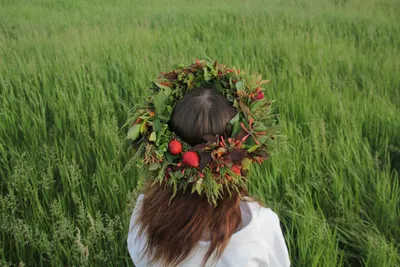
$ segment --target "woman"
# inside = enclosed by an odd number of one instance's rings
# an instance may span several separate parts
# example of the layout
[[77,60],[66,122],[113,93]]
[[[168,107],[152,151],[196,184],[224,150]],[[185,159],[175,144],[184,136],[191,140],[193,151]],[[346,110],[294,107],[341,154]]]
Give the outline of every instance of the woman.
[[[163,183],[147,184],[144,190],[144,194],[139,196],[136,206],[131,218],[130,229],[128,240],[128,249],[135,266],[246,266],[290,266],[287,248],[281,230],[278,217],[272,210],[261,206],[250,198],[244,186],[230,192],[224,191],[213,206],[205,195],[191,192],[196,183],[189,184],[186,190],[180,188],[176,190],[167,184],[168,176]],[[173,132],[189,145],[194,147],[205,142],[203,137],[207,135],[225,136],[226,140],[231,134],[232,128],[229,122],[234,118],[238,111],[226,97],[215,90],[200,87],[189,91],[175,106],[171,118],[171,125]]]

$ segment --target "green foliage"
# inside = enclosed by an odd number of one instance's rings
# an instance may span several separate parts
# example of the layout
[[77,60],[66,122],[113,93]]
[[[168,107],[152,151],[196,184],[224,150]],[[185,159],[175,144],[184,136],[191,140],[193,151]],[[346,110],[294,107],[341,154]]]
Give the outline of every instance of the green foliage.
[[142,125],[138,124],[134,125],[129,129],[127,136],[127,139],[135,140],[139,137],[140,133],[140,130]]
[[151,94],[146,89],[159,72],[173,67],[170,62],[188,62],[206,55],[221,62],[263,74],[271,80],[265,93],[268,99],[275,99],[284,141],[277,144],[279,153],[274,154],[267,163],[253,169],[249,178],[251,192],[280,215],[293,266],[400,266],[398,241],[400,237],[400,187],[399,183],[400,153],[400,80],[399,71],[400,25],[398,21],[400,6],[397,1],[358,0],[240,1],[171,1],[167,6],[158,0],[140,1],[52,1],[48,0],[10,1],[0,2],[0,266],[132,266],[126,247],[129,219],[145,175],[141,168],[125,168],[132,157],[124,142],[129,128],[125,123],[131,107]]

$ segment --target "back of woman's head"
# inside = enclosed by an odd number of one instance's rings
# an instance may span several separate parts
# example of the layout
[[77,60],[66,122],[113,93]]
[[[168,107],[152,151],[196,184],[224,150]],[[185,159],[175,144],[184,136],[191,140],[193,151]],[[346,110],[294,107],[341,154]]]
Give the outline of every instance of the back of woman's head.
[[236,114],[237,111],[228,100],[226,97],[212,89],[209,89],[200,87],[192,90],[183,97],[176,105],[172,115],[171,122],[174,132],[181,138],[192,146],[204,142],[202,137],[209,134],[214,135],[230,135],[229,122]]
[[[190,192],[192,188],[188,188],[184,191],[179,189],[173,198],[173,189],[163,184],[156,184],[146,187],[142,209],[138,221],[143,234],[147,236],[147,244],[143,254],[148,256],[152,262],[160,262],[164,266],[174,266],[182,262],[188,257],[200,240],[206,236],[210,243],[204,259],[203,264],[215,253],[217,257],[221,256],[233,233],[240,227],[242,220],[239,203],[242,194],[247,194],[244,188],[241,193],[236,192],[226,193],[218,200],[216,207],[209,203],[207,197]],[[171,118],[171,126],[175,133],[186,142],[193,146],[204,142],[202,137],[206,135],[230,135],[229,122],[236,114],[236,110],[226,98],[212,89],[196,88],[185,95],[176,105]]]

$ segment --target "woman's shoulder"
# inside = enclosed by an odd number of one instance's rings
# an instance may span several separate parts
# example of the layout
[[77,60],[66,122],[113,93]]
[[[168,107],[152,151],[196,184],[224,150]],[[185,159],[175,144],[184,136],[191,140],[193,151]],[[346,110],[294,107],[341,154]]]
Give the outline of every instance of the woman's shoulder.
[[270,208],[266,207],[263,207],[259,202],[255,201],[248,197],[245,197],[242,202],[242,210],[244,206],[247,206],[254,220],[255,219],[259,219],[264,222],[270,221],[275,222],[279,222],[279,218],[277,214]]
[[249,224],[242,229],[244,231],[239,231],[235,239],[237,243],[242,248],[247,251],[251,251],[255,256],[253,257],[261,257],[260,260],[264,260],[268,262],[269,266],[290,266],[290,262],[287,247],[284,240],[283,234],[281,229],[279,216],[270,208],[263,207],[258,202],[245,200],[242,205],[246,206],[252,217]]
[[138,217],[142,204],[144,198],[144,194],[140,194],[137,198],[135,206],[131,216],[130,227],[130,229],[133,229],[134,225],[135,227],[137,217]]
[[246,232],[246,236],[249,238],[255,237],[255,239],[261,238],[262,241],[273,239],[275,235],[281,233],[280,220],[277,214],[270,208],[264,207],[257,202],[250,199],[244,199],[241,204],[241,208],[244,226],[242,230]]
[[144,198],[144,194],[139,194],[138,198],[137,199],[137,203],[141,202]]

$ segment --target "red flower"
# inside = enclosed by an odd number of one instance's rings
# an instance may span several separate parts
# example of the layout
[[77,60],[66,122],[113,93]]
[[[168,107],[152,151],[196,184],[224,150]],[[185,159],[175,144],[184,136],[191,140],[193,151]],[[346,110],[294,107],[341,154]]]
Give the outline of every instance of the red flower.
[[241,146],[242,145],[240,140],[237,140],[233,138],[228,138],[228,144],[229,144],[231,148],[235,148],[239,149]]
[[262,92],[258,94],[256,98],[258,100],[260,100],[264,98],[265,97],[263,92]]
[[200,161],[199,157],[197,153],[192,151],[188,151],[183,154],[183,163],[191,167],[195,167],[195,168],[199,166]]
[[181,153],[182,150],[182,146],[180,142],[176,140],[171,140],[168,146],[168,148],[169,152],[173,155],[177,155],[177,154]]
[[253,162],[257,162],[258,164],[262,164],[263,161],[267,159],[266,158],[264,159],[261,157],[257,156],[252,159]]
[[262,92],[260,87],[259,86],[256,90],[255,100],[256,98],[256,100],[260,100],[264,98],[265,96],[263,90]]

